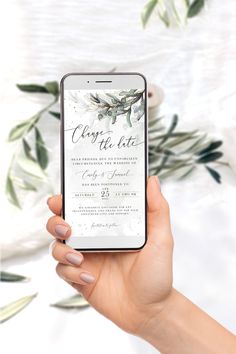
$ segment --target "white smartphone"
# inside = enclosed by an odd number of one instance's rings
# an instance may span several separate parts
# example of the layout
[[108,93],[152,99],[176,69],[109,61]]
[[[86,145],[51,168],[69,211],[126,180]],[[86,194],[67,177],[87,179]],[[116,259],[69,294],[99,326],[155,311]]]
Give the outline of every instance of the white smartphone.
[[72,228],[72,235],[64,242],[73,248],[82,251],[120,251],[139,250],[145,245],[147,237],[147,203],[146,199],[147,169],[147,86],[145,77],[139,73],[69,73],[62,78],[61,83],[61,189],[63,201],[62,216]]

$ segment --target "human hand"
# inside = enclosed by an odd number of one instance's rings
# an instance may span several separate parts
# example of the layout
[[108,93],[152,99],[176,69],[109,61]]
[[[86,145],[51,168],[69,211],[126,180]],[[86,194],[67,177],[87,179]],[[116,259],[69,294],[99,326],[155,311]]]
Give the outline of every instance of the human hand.
[[48,203],[50,209],[55,215],[50,218],[47,223],[47,229],[56,239],[52,247],[52,255],[59,262],[56,268],[57,274],[80,292],[95,309],[111,320],[124,330],[133,334],[139,335],[152,317],[162,311],[165,304],[172,291],[172,264],[173,242],[171,230],[168,205],[161,192],[157,177],[153,176],[148,178],[147,191],[148,212],[147,216],[148,228],[148,239],[144,248],[136,252],[106,252],[88,253],[82,254],[60,241],[69,238],[71,231],[70,227],[61,217],[62,200],[60,195],[49,198]]

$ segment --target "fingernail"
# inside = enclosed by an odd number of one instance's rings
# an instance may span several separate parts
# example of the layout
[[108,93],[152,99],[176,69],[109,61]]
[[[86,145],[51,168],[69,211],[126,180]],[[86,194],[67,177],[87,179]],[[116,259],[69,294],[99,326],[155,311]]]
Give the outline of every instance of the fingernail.
[[79,265],[81,264],[83,259],[81,255],[73,253],[67,253],[65,257],[67,261],[74,265]]
[[49,245],[48,251],[49,249],[49,253],[52,257],[52,252],[54,248],[56,241],[57,240],[53,240]]
[[68,232],[69,230],[70,232],[70,228],[68,226],[64,225],[59,225],[59,224],[55,226],[55,230],[56,234],[60,237],[65,237]]
[[80,275],[80,279],[85,282],[88,283],[93,283],[95,279],[95,278],[92,274],[86,273],[81,273]]

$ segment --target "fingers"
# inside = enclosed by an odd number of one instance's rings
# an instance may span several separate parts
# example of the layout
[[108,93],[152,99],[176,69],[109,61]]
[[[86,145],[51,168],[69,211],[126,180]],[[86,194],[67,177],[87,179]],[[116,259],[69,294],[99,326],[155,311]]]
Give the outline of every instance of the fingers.
[[169,207],[167,202],[163,196],[161,192],[160,185],[157,176],[152,176],[148,178],[147,191],[148,213],[148,232],[149,236],[156,244],[165,243],[169,244],[173,243],[171,231],[170,216]]
[[84,269],[81,265],[84,260],[83,255],[79,252],[71,248],[60,241],[56,239],[50,246],[50,250],[53,256],[59,263],[57,264],[56,271],[59,276],[66,281],[75,288],[79,291],[79,285],[86,285],[94,283],[96,277],[88,271]]
[[73,249],[67,245],[58,240],[55,240],[51,245],[50,250],[53,257],[59,262],[66,265],[72,265],[78,267],[82,263],[84,259],[82,253],[79,252]]
[[71,234],[71,229],[69,225],[59,216],[53,216],[49,218],[49,219],[46,226],[47,231],[59,239],[63,240],[68,238]]
[[56,269],[57,274],[62,278],[68,282],[76,283],[77,284],[86,285],[91,284],[95,282],[95,278],[92,274],[81,267],[75,267],[68,265],[64,265],[60,263],[58,263]]
[[49,198],[48,197],[47,203],[49,207],[50,210],[55,214],[60,216],[61,215],[62,203],[62,196],[60,195],[55,195],[53,196]]

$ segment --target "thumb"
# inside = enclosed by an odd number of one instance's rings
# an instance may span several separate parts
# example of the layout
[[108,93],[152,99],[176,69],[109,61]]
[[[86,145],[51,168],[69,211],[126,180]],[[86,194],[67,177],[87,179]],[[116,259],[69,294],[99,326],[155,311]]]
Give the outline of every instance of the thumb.
[[172,237],[170,221],[170,216],[169,207],[167,202],[163,196],[161,192],[159,180],[158,180],[157,176],[152,176],[148,178],[147,191],[147,196],[148,212],[147,216],[148,218],[147,222],[148,226],[148,241],[157,244],[155,245],[160,245],[164,243],[172,243]]

